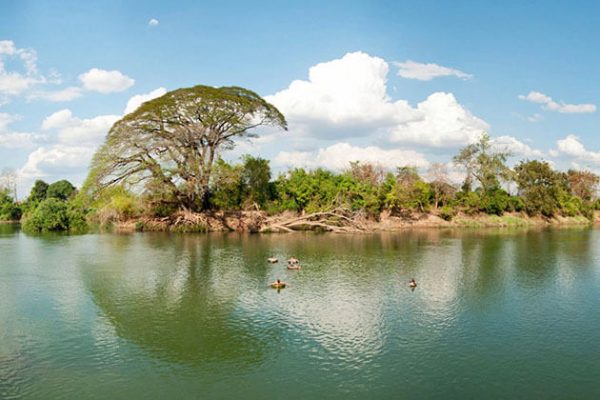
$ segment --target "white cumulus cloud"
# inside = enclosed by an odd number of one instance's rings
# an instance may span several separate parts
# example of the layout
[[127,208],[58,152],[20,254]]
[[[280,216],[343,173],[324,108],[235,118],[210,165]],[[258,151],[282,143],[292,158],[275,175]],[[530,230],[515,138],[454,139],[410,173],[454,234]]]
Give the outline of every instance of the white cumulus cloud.
[[159,21],[157,19],[153,18],[152,18],[148,21],[148,25],[152,27],[159,25]]
[[544,153],[541,151],[533,148],[519,140],[511,136],[499,136],[491,140],[491,143],[494,148],[500,151],[505,151],[510,152],[513,156],[517,156],[529,158],[540,158],[544,157]]
[[575,135],[568,135],[565,139],[557,140],[557,151],[553,152],[554,155],[563,155],[579,160],[583,162],[589,162],[600,165],[600,152],[588,151],[578,137]]
[[102,115],[87,119],[83,119],[73,116],[72,112],[68,109],[63,109],[52,114],[44,119],[42,125],[42,129],[47,130],[57,130],[59,142],[64,144],[79,145],[96,145],[101,143],[104,139],[110,128],[120,117],[119,115]]
[[569,104],[562,102],[559,103],[555,101],[550,97],[540,92],[532,91],[526,95],[518,95],[519,99],[542,105],[544,109],[561,113],[566,113],[570,114],[579,113],[592,113],[596,111],[596,105],[592,104]]
[[[26,163],[21,169],[24,178],[28,179],[38,177],[65,174],[84,174],[98,146],[102,143],[113,124],[123,116],[121,115],[101,115],[90,118],[81,118],[74,115],[70,109],[62,109],[47,116],[42,122],[41,129],[48,133],[44,135],[21,134],[26,136],[18,137],[13,134],[9,137],[0,130],[0,146],[8,147],[9,143],[13,148],[19,139],[28,144],[39,143],[42,137],[46,145],[38,148],[30,154]],[[136,108],[143,102],[159,96],[167,91],[163,88],[159,88],[148,93],[132,96],[129,100],[125,111],[132,108]],[[6,126],[18,117],[0,113],[0,127]]]
[[5,148],[12,149],[33,147],[36,141],[43,139],[43,135],[33,134],[35,133],[16,132],[9,129],[9,127],[12,123],[21,119],[21,116],[0,112],[0,148]]
[[5,133],[0,133],[0,148],[16,149],[21,148],[29,148],[34,147],[36,143],[42,136],[33,133],[13,132],[7,132]]
[[50,147],[41,147],[29,154],[28,158],[26,162],[19,172],[20,176],[26,179],[31,179],[51,175],[62,175],[75,172],[79,172],[87,167],[94,153],[94,148],[82,146],[71,146],[58,144]]
[[285,89],[271,96],[267,96],[266,100],[278,107],[286,116],[290,125],[290,131],[300,132],[317,136],[346,136],[370,134],[375,129],[391,126],[417,118],[417,114],[405,100],[391,101],[386,92],[386,83],[389,66],[383,59],[360,52],[346,54],[340,59],[318,64],[310,68],[308,80],[295,80]]
[[364,147],[354,146],[347,143],[341,142],[319,150],[314,152],[291,152],[283,151],[278,154],[274,160],[275,165],[286,167],[300,167],[311,168],[322,167],[333,170],[339,171],[348,168],[351,162],[358,161],[376,164],[388,169],[393,169],[400,166],[408,166],[425,167],[430,164],[422,154],[412,150],[392,149],[387,150],[372,146]]
[[432,94],[424,101],[417,105],[417,110],[421,118],[417,120],[398,125],[392,131],[390,139],[394,142],[400,142],[432,147],[457,147],[477,141],[483,133],[490,128],[489,124],[473,115],[470,111],[460,104],[451,93],[436,92]]
[[127,103],[126,107],[123,114],[128,114],[134,111],[143,103],[166,94],[167,91],[164,87],[160,87],[148,93],[144,94],[140,94],[132,96]]
[[[37,64],[37,55],[34,49],[28,49],[18,48],[12,40],[0,40],[0,103],[8,102],[8,96],[14,96],[19,95],[24,92],[39,84],[46,83],[47,79],[38,73]],[[6,61],[13,61],[12,65],[15,69],[8,70]]]
[[389,137],[392,141],[436,147],[452,147],[472,142],[490,127],[486,122],[474,116],[449,93],[434,93],[414,108],[405,100],[392,100],[387,93],[387,77],[390,67],[385,60],[360,52],[347,54],[339,59],[318,64],[310,68],[308,80],[295,80],[287,88],[265,99],[279,108],[288,119],[290,132],[295,135],[302,135],[325,139],[341,139],[360,136],[371,137],[375,134]]
[[473,76],[457,69],[447,67],[432,63],[419,63],[408,59],[407,61],[394,63],[399,69],[397,74],[403,78],[420,80],[424,81],[428,81],[438,77],[454,76],[465,80],[472,79]]
[[79,79],[82,83],[84,88],[88,90],[99,92],[104,94],[116,92],[121,92],[129,88],[134,85],[135,80],[116,70],[109,71],[96,68],[93,68],[88,71],[80,75],[79,74]]

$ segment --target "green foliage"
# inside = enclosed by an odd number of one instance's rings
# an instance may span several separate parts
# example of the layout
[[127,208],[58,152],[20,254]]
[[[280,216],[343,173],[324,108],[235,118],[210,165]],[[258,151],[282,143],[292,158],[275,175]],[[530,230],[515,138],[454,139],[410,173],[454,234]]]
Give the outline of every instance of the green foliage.
[[415,167],[399,167],[396,176],[396,181],[386,196],[385,202],[385,206],[393,212],[397,213],[406,214],[415,211],[426,212],[431,203],[432,193],[430,185],[422,180]]
[[45,199],[46,199],[49,186],[45,181],[41,180],[36,180],[32,188],[29,196],[27,201],[30,202],[38,203]]
[[69,202],[67,206],[68,230],[73,233],[83,233],[87,231],[89,227],[87,220],[87,214],[86,210],[79,207],[75,204],[73,202]]
[[117,221],[124,221],[135,217],[141,214],[140,199],[120,185],[107,188],[101,192],[95,201],[88,203],[85,200],[85,194],[78,194],[70,203],[74,208],[78,209],[82,213],[88,212],[92,220],[104,226]]
[[[435,209],[440,217],[449,221],[460,213],[472,215],[486,213],[490,221],[508,221],[502,213],[526,211],[530,215],[584,217],[592,219],[595,208],[600,210],[600,202],[596,198],[600,178],[591,172],[571,170],[565,173],[554,171],[546,161],[522,161],[511,171],[506,165],[507,153],[492,151],[489,136],[484,135],[479,142],[463,148],[453,160],[468,170],[461,192],[449,183],[445,164],[436,164],[429,169],[427,183],[414,167],[399,167],[395,173],[386,173],[379,167],[367,163],[353,162],[347,170],[337,173],[320,168],[313,170],[298,168],[279,175],[275,181],[271,181],[271,171],[268,160],[246,155],[240,163],[228,163],[218,157],[211,165],[208,186],[190,176],[206,176],[207,171],[186,170],[174,159],[162,160],[159,172],[156,165],[142,173],[140,190],[132,191],[131,181],[118,179],[105,186],[96,184],[104,171],[93,168],[80,194],[65,180],[48,185],[37,180],[26,204],[16,205],[7,193],[0,197],[0,218],[18,218],[24,209],[28,228],[34,231],[70,229],[84,229],[87,217],[91,215],[101,222],[124,221],[143,215],[162,217],[169,216],[183,208],[188,211],[207,206],[214,210],[233,211],[258,208],[271,213],[286,212],[313,213],[341,207],[377,219],[383,210],[407,216]],[[141,131],[129,136],[122,129],[142,130],[143,116],[136,111],[136,116],[126,116],[111,133],[127,135],[123,139],[133,140]],[[147,110],[158,114],[162,106],[173,108],[173,98],[160,100]],[[500,184],[514,180],[518,186],[518,196],[511,196]],[[207,227],[187,225],[176,228],[187,231],[203,231]],[[102,162],[116,159],[109,155],[107,146],[97,157],[106,157]],[[456,223],[464,223],[465,219],[457,218]],[[167,154],[174,149],[162,148]],[[145,128],[158,128],[151,123]],[[143,153],[132,156],[144,158]],[[204,199],[205,189],[209,195]]]
[[61,180],[51,184],[47,187],[46,198],[54,198],[58,199],[65,200],[69,199],[76,189],[69,181],[65,180]]
[[441,218],[447,221],[451,221],[457,214],[457,213],[456,209],[448,205],[444,205],[444,206],[440,208],[439,213],[440,218]]
[[239,165],[230,165],[220,158],[215,165],[215,168],[211,190],[210,202],[213,208],[224,210],[237,210],[242,206],[243,186],[242,180],[243,168]]
[[518,196],[510,196],[508,203],[508,211],[517,212],[521,212],[521,211],[525,210],[525,204],[522,198]]
[[567,216],[572,217],[579,215],[583,205],[581,200],[577,197],[573,196],[565,200],[561,206],[563,215]]
[[507,159],[511,153],[492,150],[491,140],[489,134],[483,134],[478,142],[464,147],[453,159],[455,163],[464,167],[467,173],[467,178],[464,185],[465,192],[470,191],[471,187],[472,179],[477,180],[482,190],[486,192],[495,187],[499,187],[502,180],[507,181],[512,178],[512,173],[506,164]]
[[480,195],[476,192],[471,191],[465,192],[462,191],[457,193],[456,200],[456,204],[467,214],[474,214],[480,211],[480,204],[481,202]]
[[561,205],[560,200],[564,193],[561,176],[552,169],[549,163],[535,160],[520,163],[515,167],[516,179],[520,193],[524,201],[526,212],[530,215],[542,215],[548,217],[555,215],[559,210]]
[[[175,90],[160,97],[144,103],[136,110],[115,123],[111,129],[104,144],[94,156],[86,190],[92,193],[103,187],[124,183],[136,190],[142,187],[160,188],[160,196],[155,196],[154,190],[148,193],[154,203],[175,204],[176,208],[183,208],[194,211],[205,209],[210,206],[210,186],[213,181],[213,169],[221,152],[234,147],[236,138],[255,136],[253,132],[256,127],[266,125],[287,129],[285,118],[276,108],[252,91],[238,87],[214,87],[199,85],[194,87]],[[266,200],[260,186],[264,184],[264,163],[255,158],[255,163],[246,170],[245,178],[250,188],[253,201],[261,203]]]
[[22,211],[20,205],[16,204],[14,200],[9,193],[9,189],[0,189],[0,221],[18,221],[21,217]]
[[25,222],[23,227],[26,231],[31,232],[60,231],[69,230],[69,215],[67,203],[65,201],[54,198],[48,198],[48,199],[41,201],[31,215],[26,216]]
[[243,159],[243,168],[241,176],[241,182],[244,192],[244,201],[247,207],[255,204],[263,208],[271,196],[270,189],[271,172],[270,170],[269,161],[261,158],[256,158],[246,154]]
[[510,197],[507,192],[497,187],[495,187],[483,192],[483,193],[480,199],[480,206],[483,211],[488,214],[502,215],[508,208],[509,210]]
[[583,201],[581,205],[580,210],[581,215],[591,221],[594,221],[594,204],[590,201]]

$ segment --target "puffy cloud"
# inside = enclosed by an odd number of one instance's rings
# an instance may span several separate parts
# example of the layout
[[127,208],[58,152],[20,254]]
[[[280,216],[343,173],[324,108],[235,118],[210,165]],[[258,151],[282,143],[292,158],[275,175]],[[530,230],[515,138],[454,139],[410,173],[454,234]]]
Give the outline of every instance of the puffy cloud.
[[36,99],[44,100],[52,102],[66,102],[71,101],[78,98],[82,96],[82,89],[78,87],[72,86],[61,90],[53,91],[45,91],[34,93],[27,98],[30,100],[38,100]]
[[396,126],[392,131],[390,139],[394,142],[412,143],[418,145],[434,147],[456,147],[477,141],[483,133],[491,128],[486,122],[474,116],[465,107],[458,103],[453,94],[438,92],[432,94],[424,101],[417,105],[417,109],[421,117],[419,120],[409,122]]
[[308,80],[297,80],[292,82],[288,88],[265,98],[283,112],[289,123],[289,129],[291,133],[322,138],[336,139],[356,136],[389,135],[392,141],[437,147],[452,147],[469,143],[477,139],[483,131],[489,129],[489,125],[473,115],[464,107],[458,103],[451,93],[435,93],[414,108],[405,100],[391,100],[387,93],[387,77],[389,67],[385,60],[360,52],[346,54],[340,59],[318,64],[310,68]]
[[148,23],[149,26],[154,27],[158,25],[159,25],[159,21],[157,19],[153,18],[149,20]]
[[[21,94],[35,85],[47,82],[46,78],[38,73],[36,62],[37,62],[37,56],[35,51],[31,49],[27,49],[17,48],[14,42],[9,40],[1,40],[0,45],[0,100],[4,102],[9,96],[13,96]],[[17,60],[15,66],[20,67],[20,70],[8,71],[5,64],[5,60]]]
[[45,118],[42,124],[42,129],[47,130],[54,129],[58,131],[58,139],[62,144],[96,145],[102,142],[111,127],[121,116],[115,115],[102,115],[89,119],[81,119],[72,115],[72,112],[68,109],[63,109]]
[[4,133],[0,132],[0,148],[16,149],[19,148],[29,148],[34,146],[38,139],[42,138],[43,136],[31,133],[13,132],[8,132]]
[[[45,131],[56,131],[57,134],[58,144],[82,147],[90,147],[92,152],[103,141],[113,124],[123,116],[119,115],[101,115],[91,118],[80,118],[74,115],[70,109],[62,109],[48,116],[43,120],[41,128]],[[162,95],[166,93],[166,89],[162,87],[148,93],[132,96],[127,103],[124,113],[128,113],[138,107],[141,103]],[[4,121],[0,113],[0,124]]]
[[134,111],[143,103],[166,94],[167,91],[164,87],[160,87],[148,93],[144,94],[140,94],[132,96],[127,103],[126,107],[123,114],[128,114]]
[[43,135],[37,135],[32,133],[14,132],[8,129],[12,123],[21,119],[21,116],[4,113],[0,113],[0,148],[7,148],[11,149],[32,147],[37,140],[43,138]]
[[109,71],[96,68],[93,68],[88,71],[80,75],[79,79],[82,83],[85,89],[99,92],[104,94],[123,91],[131,87],[135,82],[135,80],[127,76],[116,70]]
[[428,81],[438,77],[453,76],[466,80],[472,78],[473,76],[459,70],[432,63],[419,63],[408,59],[407,61],[394,63],[399,69],[397,74],[403,78],[420,80],[424,81]]
[[[66,174],[79,173],[84,173],[97,147],[103,141],[113,124],[123,116],[119,115],[101,115],[91,118],[80,118],[74,115],[70,109],[62,109],[46,117],[43,121],[41,127],[43,131],[57,132],[52,145],[39,148],[31,153],[26,163],[21,170],[25,177],[32,177],[58,174],[62,172]],[[136,95],[131,97],[128,102],[125,111],[137,108],[141,103],[166,93],[166,89],[159,88],[149,93]],[[16,118],[7,114],[0,114],[0,127],[6,121],[6,125]],[[3,140],[14,145],[18,138],[14,136]],[[31,135],[29,142],[31,144],[33,139],[37,140],[45,136],[39,135]],[[0,134],[0,146],[2,146],[2,138]],[[23,141],[28,137],[22,136]]]
[[595,152],[587,150],[578,137],[574,135],[568,135],[565,139],[557,140],[557,151],[552,152],[554,156],[563,155],[577,159],[586,162],[590,162],[596,164],[600,164],[600,152]]
[[403,100],[392,102],[386,93],[386,83],[389,66],[383,59],[360,52],[346,54],[340,59],[318,64],[310,68],[308,81],[295,80],[285,89],[271,96],[267,96],[266,100],[278,107],[286,116],[290,125],[290,131],[321,135],[344,136],[372,133],[373,129],[387,127],[418,118],[417,113]]
[[513,137],[509,136],[502,136],[491,139],[492,146],[498,150],[503,151],[509,151],[512,155],[517,156],[536,158],[544,157],[544,153],[542,151],[535,149]]
[[274,163],[279,166],[286,167],[304,167],[311,168],[322,167],[334,170],[342,170],[348,168],[351,162],[356,161],[366,162],[376,164],[388,169],[392,169],[401,166],[409,166],[426,167],[429,163],[422,154],[412,150],[391,149],[387,150],[372,146],[364,147],[354,146],[350,144],[342,142],[320,149],[316,152],[290,152],[284,151],[279,153],[275,158]]
[[19,172],[19,175],[25,179],[57,174],[65,174],[80,171],[88,165],[94,153],[94,149],[90,147],[80,146],[67,146],[59,144],[48,148],[41,147],[29,154],[28,158],[25,164]]
[[542,104],[544,109],[561,113],[592,113],[596,111],[596,105],[592,104],[567,104],[562,102],[560,103],[555,102],[552,98],[540,92],[532,91],[526,95],[519,95],[518,98],[523,100],[538,104]]

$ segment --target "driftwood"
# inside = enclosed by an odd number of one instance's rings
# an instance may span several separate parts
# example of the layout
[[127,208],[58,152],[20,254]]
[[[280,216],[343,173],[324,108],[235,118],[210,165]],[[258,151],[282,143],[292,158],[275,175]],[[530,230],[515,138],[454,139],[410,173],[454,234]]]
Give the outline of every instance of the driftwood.
[[345,209],[338,208],[330,211],[318,212],[282,220],[281,217],[274,217],[266,220],[261,229],[262,232],[268,231],[289,232],[297,230],[320,229],[333,232],[361,232],[367,229],[361,224],[357,215]]
[[265,212],[257,211],[235,212],[231,213],[217,212],[196,213],[186,210],[181,210],[167,217],[149,217],[141,218],[136,221],[141,225],[143,230],[171,231],[188,232],[222,231],[259,232],[290,232],[302,230],[319,230],[333,232],[363,232],[369,230],[361,222],[365,220],[363,213],[356,213],[340,207],[329,211],[317,212],[300,216],[296,215],[280,215],[268,217]]

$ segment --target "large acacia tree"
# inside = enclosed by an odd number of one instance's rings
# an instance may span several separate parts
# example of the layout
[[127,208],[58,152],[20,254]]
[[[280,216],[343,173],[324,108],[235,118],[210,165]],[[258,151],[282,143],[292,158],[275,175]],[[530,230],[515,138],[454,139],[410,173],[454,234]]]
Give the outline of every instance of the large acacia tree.
[[220,152],[233,147],[235,138],[254,136],[253,129],[262,126],[272,126],[287,130],[286,119],[275,107],[250,90],[238,87],[212,87],[199,85],[194,87],[175,90],[143,104],[136,110],[115,123],[109,132],[104,144],[95,155],[88,181],[89,187],[98,189],[120,183],[134,187],[142,186],[148,191],[160,191],[163,198],[187,209],[198,210],[206,206],[213,166]]

